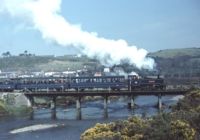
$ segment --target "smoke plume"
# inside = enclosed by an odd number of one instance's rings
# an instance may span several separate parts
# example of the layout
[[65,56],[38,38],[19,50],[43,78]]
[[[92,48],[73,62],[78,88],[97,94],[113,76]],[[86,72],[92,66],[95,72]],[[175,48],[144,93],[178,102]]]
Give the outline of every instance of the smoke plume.
[[154,60],[146,57],[147,53],[146,49],[139,49],[135,46],[130,46],[126,41],[121,39],[117,40],[108,39],[101,37],[95,32],[89,32],[82,30],[81,26],[77,25],[70,24],[61,14],[61,0],[0,0],[1,5],[0,8],[0,12],[8,13],[10,15],[15,18],[17,17],[20,18],[26,22],[31,24],[35,29],[41,32],[43,38],[53,41],[57,43],[62,46],[72,46],[78,48],[84,54],[90,57],[94,57],[98,59],[101,63],[105,65],[109,65],[120,64],[124,60],[128,60],[132,64],[136,65],[139,68],[145,67],[146,68],[152,69],[154,64]]

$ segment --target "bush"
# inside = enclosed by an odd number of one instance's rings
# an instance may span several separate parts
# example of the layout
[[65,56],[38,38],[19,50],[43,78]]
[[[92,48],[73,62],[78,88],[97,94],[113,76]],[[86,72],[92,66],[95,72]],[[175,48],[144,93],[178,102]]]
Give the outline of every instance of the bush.
[[195,90],[190,92],[190,94],[186,95],[185,98],[180,101],[177,105],[173,107],[173,111],[170,113],[163,113],[149,119],[143,119],[136,117],[132,117],[127,120],[121,121],[117,121],[113,123],[105,124],[98,124],[94,127],[87,130],[81,136],[81,140],[170,140],[200,140],[200,90]]
[[195,138],[195,133],[196,133],[194,129],[186,122],[179,120],[175,120],[177,121],[172,121],[170,124],[170,139],[173,140],[194,140]]

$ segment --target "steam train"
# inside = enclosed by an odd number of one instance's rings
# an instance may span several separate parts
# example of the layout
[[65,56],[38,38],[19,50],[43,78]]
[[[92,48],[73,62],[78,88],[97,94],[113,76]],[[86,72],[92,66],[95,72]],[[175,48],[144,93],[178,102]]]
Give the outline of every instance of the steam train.
[[127,90],[131,91],[138,90],[164,90],[166,86],[164,82],[164,79],[159,77],[159,76],[153,78],[151,77],[140,78],[137,76],[133,75],[129,75],[126,79],[125,76],[100,76],[96,77],[92,76],[74,77],[38,77],[20,78],[0,79],[0,91],[4,91],[25,90],[33,91],[44,90],[49,90],[60,91],[73,90],[80,91],[96,89],[118,90]]

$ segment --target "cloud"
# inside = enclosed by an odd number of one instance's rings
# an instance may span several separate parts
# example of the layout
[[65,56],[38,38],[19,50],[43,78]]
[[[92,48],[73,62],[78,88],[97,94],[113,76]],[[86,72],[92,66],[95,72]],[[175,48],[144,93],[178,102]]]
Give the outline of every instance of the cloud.
[[60,45],[65,47],[72,46],[80,50],[84,54],[90,57],[94,57],[98,59],[101,63],[105,65],[109,65],[120,64],[122,60],[128,60],[132,64],[136,65],[139,68],[145,67],[148,68],[153,68],[154,64],[154,60],[146,57],[148,52],[144,49],[140,49],[133,45],[129,45],[125,40],[121,39],[115,40],[111,39],[107,39],[98,35],[98,33],[94,32],[88,32],[83,30],[80,25],[74,25],[68,22],[61,14],[61,0],[2,0],[3,5],[0,9],[1,11],[9,13],[12,17],[18,17],[22,18],[26,22],[32,23],[33,27],[37,30],[41,32],[43,38],[49,40],[54,41]]

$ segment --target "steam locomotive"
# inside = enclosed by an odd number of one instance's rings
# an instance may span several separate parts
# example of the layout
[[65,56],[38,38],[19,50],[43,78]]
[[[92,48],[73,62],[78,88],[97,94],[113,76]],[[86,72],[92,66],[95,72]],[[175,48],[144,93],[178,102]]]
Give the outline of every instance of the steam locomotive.
[[138,76],[134,75],[129,75],[127,79],[125,76],[96,76],[68,77],[38,77],[20,78],[0,79],[0,91],[4,91],[25,90],[35,91],[42,90],[49,90],[60,91],[73,90],[80,91],[96,89],[118,90],[127,90],[131,91],[140,90],[164,90],[166,86],[164,82],[164,79],[159,77],[158,75],[155,79],[155,77],[149,77],[139,78]]

